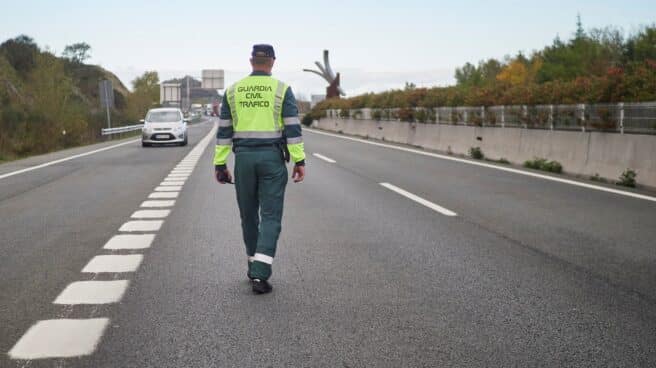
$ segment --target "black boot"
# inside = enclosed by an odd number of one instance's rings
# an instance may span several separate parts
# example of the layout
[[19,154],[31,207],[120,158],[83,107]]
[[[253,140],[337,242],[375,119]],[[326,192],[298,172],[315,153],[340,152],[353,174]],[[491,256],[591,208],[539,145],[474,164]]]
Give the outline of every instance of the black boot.
[[272,291],[272,287],[266,280],[254,279],[252,281],[252,289],[254,293],[259,294],[263,294],[268,293]]

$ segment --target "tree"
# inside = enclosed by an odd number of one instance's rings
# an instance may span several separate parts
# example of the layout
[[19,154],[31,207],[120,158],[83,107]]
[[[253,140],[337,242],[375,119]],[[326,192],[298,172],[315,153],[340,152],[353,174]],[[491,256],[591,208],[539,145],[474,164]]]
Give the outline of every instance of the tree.
[[159,79],[157,71],[146,71],[141,76],[136,78],[132,81],[133,91],[135,93],[143,93],[152,97],[156,100],[159,96]]
[[529,79],[529,70],[526,65],[523,61],[519,59],[515,59],[509,64],[498,74],[497,79],[501,82],[507,83],[514,86],[518,85],[522,85],[526,84]]
[[75,63],[82,63],[90,57],[89,53],[91,49],[90,45],[84,42],[81,42],[66,46],[62,54],[63,57],[66,58]]
[[6,59],[10,63],[12,67],[24,77],[36,66],[36,57],[39,51],[38,47],[31,37],[24,35],[20,35],[12,39],[6,41],[0,45],[0,52],[5,55]]
[[146,71],[146,72],[132,81],[133,91],[128,97],[127,106],[128,104],[127,113],[129,118],[135,120],[141,119],[145,115],[146,111],[159,101],[159,79],[157,71]]
[[656,24],[645,28],[640,32],[627,40],[626,45],[625,58],[629,61],[636,61],[640,62],[648,60],[656,61]]
[[458,86],[469,87],[475,86],[479,86],[482,80],[480,71],[471,63],[467,62],[462,68],[456,68],[455,74],[455,78]]
[[580,13],[578,14],[577,15],[577,20],[576,25],[577,27],[575,35],[575,39],[581,39],[585,37],[585,32],[582,25],[581,17]]

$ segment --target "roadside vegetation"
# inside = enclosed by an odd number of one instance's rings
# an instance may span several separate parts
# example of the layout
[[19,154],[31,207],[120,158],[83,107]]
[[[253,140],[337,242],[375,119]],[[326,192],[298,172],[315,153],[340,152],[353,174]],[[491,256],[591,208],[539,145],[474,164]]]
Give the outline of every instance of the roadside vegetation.
[[621,175],[618,182],[615,184],[628,187],[635,188],[637,183],[636,180],[637,176],[637,172],[631,169],[626,169]]
[[455,70],[456,85],[448,87],[418,88],[413,83],[407,83],[404,89],[365,94],[345,99],[330,99],[318,104],[312,112],[312,117],[317,120],[325,115],[325,109],[341,109],[344,116],[349,114],[348,110],[362,108],[399,108],[398,118],[403,121],[428,121],[423,117],[414,115],[427,113],[421,110],[415,111],[414,107],[521,105],[632,102],[656,101],[656,24],[645,27],[633,34],[626,35],[620,30],[610,27],[585,31],[579,21],[575,33],[567,40],[562,40],[558,37],[549,45],[528,55],[520,53],[514,56],[508,56],[502,60],[490,59],[481,61],[476,65],[469,63]]
[[532,169],[550,172],[557,173],[562,173],[563,168],[561,164],[557,161],[552,161],[542,158],[536,158],[533,160],[528,160],[524,162],[524,167]]
[[485,157],[480,147],[470,147],[469,152],[469,156],[474,159],[481,160],[485,158]]
[[73,44],[66,47],[60,57],[50,50],[40,48],[31,37],[21,35],[0,44],[0,133],[0,161],[12,159],[100,141],[100,129],[106,126],[106,113],[100,106],[98,82],[105,79],[111,80],[114,90],[115,108],[111,110],[113,127],[138,121],[149,107],[158,102],[159,94],[157,72],[148,72],[133,82],[133,92],[128,91],[116,76],[98,66],[84,64],[90,55],[91,47],[83,42]]

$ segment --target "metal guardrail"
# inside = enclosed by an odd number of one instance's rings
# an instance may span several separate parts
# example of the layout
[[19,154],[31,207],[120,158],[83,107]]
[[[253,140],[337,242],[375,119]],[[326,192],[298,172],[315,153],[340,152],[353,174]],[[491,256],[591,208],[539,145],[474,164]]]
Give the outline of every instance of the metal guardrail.
[[101,130],[101,135],[108,135],[127,132],[143,129],[144,124],[138,124],[136,125],[124,126],[112,128],[105,128]]
[[645,102],[643,103],[592,104],[558,105],[529,105],[461,107],[413,108],[367,108],[346,110],[332,109],[326,110],[326,115],[333,118],[352,119],[369,119],[381,121],[402,121],[422,123],[492,127],[511,127],[533,129],[562,130],[597,131],[622,133],[656,134],[656,102]]

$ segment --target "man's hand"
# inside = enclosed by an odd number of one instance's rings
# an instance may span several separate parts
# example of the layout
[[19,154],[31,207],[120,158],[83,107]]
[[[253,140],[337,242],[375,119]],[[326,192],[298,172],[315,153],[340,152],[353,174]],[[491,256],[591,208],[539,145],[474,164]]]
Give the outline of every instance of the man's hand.
[[230,171],[227,167],[223,169],[216,169],[215,172],[215,176],[217,180],[220,184],[224,184],[228,183],[232,184],[232,176]]
[[301,182],[304,180],[305,174],[305,166],[303,165],[295,165],[293,169],[292,178],[295,183]]

